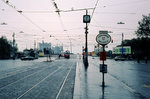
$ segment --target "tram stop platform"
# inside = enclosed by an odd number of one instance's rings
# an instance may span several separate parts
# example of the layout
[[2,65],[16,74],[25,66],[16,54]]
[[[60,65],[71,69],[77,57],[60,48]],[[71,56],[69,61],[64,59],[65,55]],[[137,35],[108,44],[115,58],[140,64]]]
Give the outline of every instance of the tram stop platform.
[[91,58],[91,61],[89,58],[89,65],[87,69],[85,67],[82,60],[79,60],[77,63],[76,70],[75,85],[74,90],[74,94],[73,99],[136,99],[140,98],[132,93],[134,93],[132,89],[131,89],[127,86],[121,82],[117,79],[112,76],[108,73],[105,73],[105,87],[102,87],[102,74],[103,73],[99,72],[99,63],[95,63],[98,65],[94,65]]

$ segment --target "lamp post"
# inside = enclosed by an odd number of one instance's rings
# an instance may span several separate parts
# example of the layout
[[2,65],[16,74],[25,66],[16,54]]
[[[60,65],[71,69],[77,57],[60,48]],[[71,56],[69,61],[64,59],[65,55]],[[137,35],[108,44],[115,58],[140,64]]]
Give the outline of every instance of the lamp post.
[[122,32],[122,58],[123,56],[123,40],[124,34]]
[[[123,42],[124,34],[122,32],[122,45],[121,43],[122,49],[121,55],[123,58]],[[116,24],[126,24],[123,22],[119,22]]]
[[15,42],[15,34],[14,32],[12,36],[13,38],[13,59],[15,59],[15,48],[14,50]]
[[88,44],[87,40],[88,28],[88,23],[90,23],[90,15],[88,15],[88,10],[86,10],[86,15],[83,16],[83,23],[86,23],[85,32],[85,52],[84,65],[87,66],[88,66]]

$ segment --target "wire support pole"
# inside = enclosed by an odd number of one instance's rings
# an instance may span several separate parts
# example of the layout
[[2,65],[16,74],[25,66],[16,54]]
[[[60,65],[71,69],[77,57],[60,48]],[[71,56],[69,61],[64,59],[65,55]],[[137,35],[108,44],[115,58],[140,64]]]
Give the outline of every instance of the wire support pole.
[[[102,87],[104,88],[105,87],[104,76],[104,71],[102,73]],[[104,50],[105,46],[104,44],[103,47],[103,61],[102,70],[104,70],[104,55],[105,49]]]
[[[87,39],[88,35],[87,37],[88,31],[88,24],[86,22],[85,33],[85,61],[84,62],[85,66],[88,66],[88,41]],[[88,10],[86,10],[86,16],[88,14]]]

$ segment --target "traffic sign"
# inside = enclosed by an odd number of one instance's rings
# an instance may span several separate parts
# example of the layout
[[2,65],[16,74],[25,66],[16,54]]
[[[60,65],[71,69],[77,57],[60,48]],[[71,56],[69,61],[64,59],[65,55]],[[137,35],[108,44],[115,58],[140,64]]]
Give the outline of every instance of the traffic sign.
[[106,59],[106,51],[102,52],[100,52],[100,60],[101,60],[105,61]]
[[110,43],[111,39],[111,36],[107,33],[99,33],[96,37],[97,44],[98,43],[101,45],[108,45],[106,44]]
[[100,64],[100,72],[105,73],[107,73],[107,64]]

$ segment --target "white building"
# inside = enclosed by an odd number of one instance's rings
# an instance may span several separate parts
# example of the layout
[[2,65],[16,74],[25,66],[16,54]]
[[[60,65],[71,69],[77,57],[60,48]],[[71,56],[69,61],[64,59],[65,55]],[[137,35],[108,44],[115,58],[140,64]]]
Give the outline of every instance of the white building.
[[63,46],[56,46],[51,49],[54,51],[54,54],[61,54],[63,51]]
[[47,49],[51,49],[51,43],[44,43],[44,41],[41,42],[43,43],[39,43],[39,49],[43,52],[44,52],[44,48]]
[[99,45],[95,45],[94,47],[94,51],[97,55],[98,54],[103,51],[103,48]]

